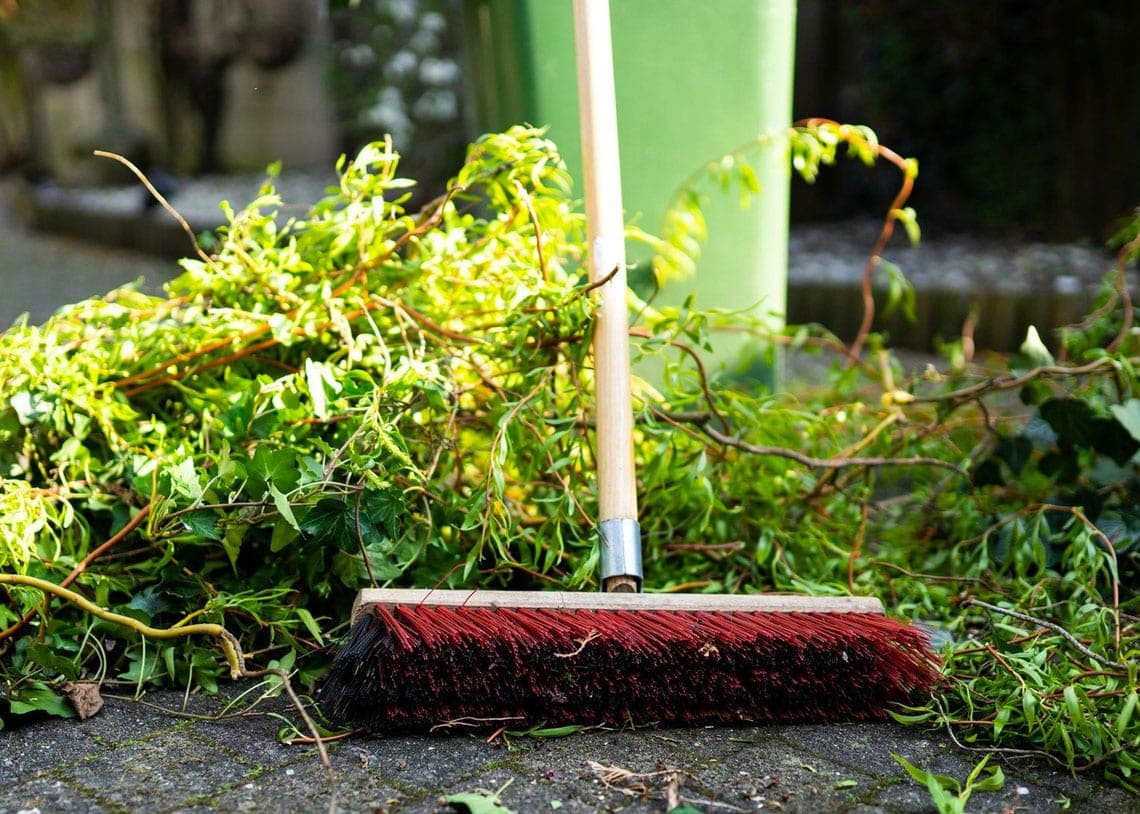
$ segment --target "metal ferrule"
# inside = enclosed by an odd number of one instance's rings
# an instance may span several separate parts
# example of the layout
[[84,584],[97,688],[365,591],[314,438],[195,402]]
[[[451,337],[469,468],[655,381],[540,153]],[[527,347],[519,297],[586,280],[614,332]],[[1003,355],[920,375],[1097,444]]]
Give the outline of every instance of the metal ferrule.
[[609,578],[624,576],[636,579],[639,587],[643,578],[640,529],[638,521],[632,518],[615,518],[602,521],[598,526],[601,539],[601,576],[603,584]]

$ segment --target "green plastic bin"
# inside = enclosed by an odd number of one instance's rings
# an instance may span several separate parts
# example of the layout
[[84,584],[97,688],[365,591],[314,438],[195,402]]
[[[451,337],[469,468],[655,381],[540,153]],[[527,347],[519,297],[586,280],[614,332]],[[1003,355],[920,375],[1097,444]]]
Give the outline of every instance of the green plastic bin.
[[[791,121],[795,18],[795,0],[610,0],[624,202],[628,217],[650,232],[657,232],[672,194],[688,175],[708,161],[765,133],[782,133]],[[549,136],[559,145],[575,178],[579,178],[580,154],[571,3],[567,0],[465,0],[463,7],[474,130],[498,130],[522,122],[549,126]],[[735,193],[714,196],[706,212],[710,234],[693,281],[667,286],[659,301],[677,303],[693,292],[700,307],[758,308],[780,326],[785,311],[789,177],[782,138],[754,161],[762,191],[749,208],[742,209]],[[716,356],[725,366],[746,367],[748,354],[738,337],[726,336],[717,340]],[[644,248],[630,245],[629,262],[648,261]]]

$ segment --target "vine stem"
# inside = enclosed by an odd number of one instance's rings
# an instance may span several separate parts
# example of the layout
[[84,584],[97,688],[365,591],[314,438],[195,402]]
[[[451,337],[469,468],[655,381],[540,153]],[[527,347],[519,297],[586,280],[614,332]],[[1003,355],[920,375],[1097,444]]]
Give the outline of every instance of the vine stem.
[[[116,545],[141,524],[150,512],[150,504],[146,504],[133,518],[111,537],[92,551],[59,583],[59,587],[66,588],[95,560]],[[10,627],[0,632],[0,642],[20,632],[30,621],[37,612],[33,609],[24,614],[22,618]]]
[[898,458],[870,456],[864,457],[838,457],[825,459],[817,458],[789,449],[779,447],[756,445],[721,432],[704,422],[696,424],[705,434],[718,443],[754,454],[791,459],[808,467],[832,470],[858,466],[871,467],[928,465],[951,470],[964,477],[968,474],[963,468],[956,464],[936,458],[923,456],[902,457]]

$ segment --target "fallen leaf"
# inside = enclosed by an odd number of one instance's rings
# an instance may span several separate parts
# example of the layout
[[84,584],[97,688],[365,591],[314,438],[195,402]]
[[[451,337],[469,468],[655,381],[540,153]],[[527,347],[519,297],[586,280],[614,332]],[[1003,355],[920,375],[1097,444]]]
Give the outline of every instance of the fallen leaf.
[[97,683],[91,682],[68,682],[62,685],[62,689],[68,698],[81,720],[85,720],[99,713],[104,706],[104,702]]

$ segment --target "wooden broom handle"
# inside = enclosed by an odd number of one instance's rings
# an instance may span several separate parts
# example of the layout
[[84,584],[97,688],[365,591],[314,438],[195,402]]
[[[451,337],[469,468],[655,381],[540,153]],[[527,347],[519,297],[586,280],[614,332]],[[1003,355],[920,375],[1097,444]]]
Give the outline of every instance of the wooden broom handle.
[[[633,448],[633,433],[624,227],[610,23],[608,0],[574,0],[575,41],[578,71],[578,89],[590,273],[592,282],[613,275],[598,291],[599,302],[594,338],[597,464],[600,521],[638,518]],[[621,590],[623,586],[607,584],[606,590]]]

